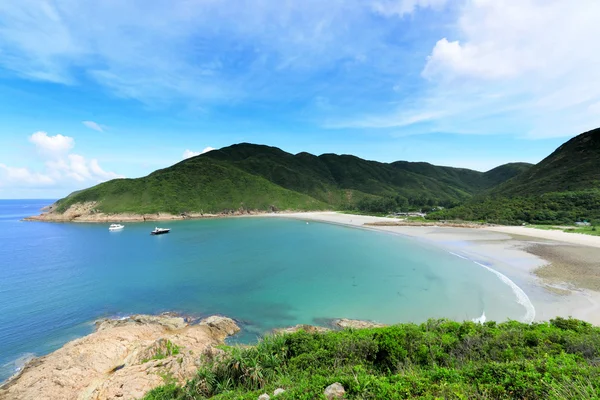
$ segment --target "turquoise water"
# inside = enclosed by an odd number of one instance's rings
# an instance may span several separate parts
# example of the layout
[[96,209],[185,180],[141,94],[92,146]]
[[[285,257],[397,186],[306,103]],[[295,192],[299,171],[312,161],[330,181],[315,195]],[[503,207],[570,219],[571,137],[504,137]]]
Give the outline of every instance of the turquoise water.
[[158,224],[173,229],[169,235],[150,236],[155,223],[128,223],[122,232],[108,232],[108,224],[73,224],[21,222],[22,217],[34,214],[49,201],[0,201],[0,381],[12,374],[21,359],[29,354],[42,355],[58,348],[67,341],[91,332],[93,320],[100,317],[173,311],[199,316],[217,313],[239,319],[244,330],[236,340],[246,342],[273,328],[304,323],[323,323],[332,318],[370,319],[386,323],[410,321],[420,322],[429,318],[446,317],[461,320],[479,317],[484,310],[489,319],[520,319],[524,312],[511,289],[489,270],[424,243],[399,236],[327,224],[275,218],[242,218],[170,222]]

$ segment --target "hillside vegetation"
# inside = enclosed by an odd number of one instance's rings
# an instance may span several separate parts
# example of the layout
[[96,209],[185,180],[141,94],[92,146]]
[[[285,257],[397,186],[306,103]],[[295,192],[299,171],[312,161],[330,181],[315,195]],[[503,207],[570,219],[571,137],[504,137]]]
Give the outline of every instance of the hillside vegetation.
[[176,214],[190,211],[210,213],[226,212],[233,210],[283,210],[287,209],[304,210],[315,210],[327,208],[326,204],[309,196],[283,188],[261,177],[243,171],[228,164],[205,157],[196,157],[165,169],[156,171],[146,177],[135,179],[116,179],[79,192],[59,201],[57,211],[63,211],[73,204],[96,200],[98,210],[107,213],[130,213],[139,214],[165,212]]
[[533,167],[527,168],[512,178],[508,179],[489,190],[478,195],[458,207],[432,213],[427,217],[433,219],[451,219],[478,220],[497,223],[514,224],[528,223],[539,224],[571,224],[577,221],[586,220],[600,222],[600,128],[577,136],[561,146],[549,156]]
[[57,202],[56,212],[63,212],[75,203],[96,202],[96,211],[107,213],[124,213],[143,214],[165,212],[176,214],[190,212],[218,213],[251,210],[319,210],[326,209],[381,213],[401,211],[439,209],[427,216],[433,220],[463,220],[510,224],[570,224],[582,220],[600,221],[600,128],[582,134],[568,141],[538,164],[511,163],[500,166],[484,173],[467,169],[437,166],[428,163],[400,161],[384,163],[366,160],[350,155],[325,154],[318,156],[303,152],[294,155],[274,147],[242,143],[209,152],[157,171],[143,178],[113,180],[73,194]]
[[523,173],[499,185],[492,190],[492,194],[504,196],[520,196],[541,195],[547,193],[573,191],[583,191],[600,188],[600,128],[579,135],[569,140],[540,162]]
[[243,399],[256,400],[261,393],[272,393],[278,387],[286,389],[277,399],[310,399],[323,398],[323,389],[336,381],[343,385],[347,399],[406,399],[411,398],[480,399],[591,399],[600,397],[600,329],[578,320],[558,318],[547,323],[524,324],[512,321],[499,324],[488,322],[482,325],[471,322],[460,323],[444,320],[432,320],[421,325],[405,324],[382,328],[310,334],[302,331],[293,334],[267,337],[255,347],[225,347],[223,355],[206,354],[196,376],[181,388],[172,383],[153,390],[143,400]]
[[193,212],[217,213],[235,210],[312,210],[329,209],[379,212],[438,205],[450,206],[460,204],[482,190],[486,189],[527,169],[527,163],[516,167],[511,164],[499,168],[500,173],[483,173],[466,169],[436,166],[425,163],[398,162],[389,164],[364,160],[354,156],[329,154],[315,156],[307,153],[291,154],[273,147],[243,143],[212,151],[157,171],[143,178],[113,180],[73,194],[58,202],[56,211],[61,212],[73,204],[91,201],[97,202],[96,210],[107,213],[135,213],[140,214],[162,212],[176,213]]

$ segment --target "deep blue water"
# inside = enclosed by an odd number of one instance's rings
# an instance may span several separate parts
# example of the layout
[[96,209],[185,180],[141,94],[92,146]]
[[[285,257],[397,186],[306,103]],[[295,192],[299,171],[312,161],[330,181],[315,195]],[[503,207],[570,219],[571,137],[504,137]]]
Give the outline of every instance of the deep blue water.
[[158,225],[173,228],[169,235],[149,236],[156,223],[129,223],[121,232],[108,232],[108,224],[81,224],[22,222],[22,218],[33,214],[52,201],[30,200],[0,200],[0,382],[12,374],[24,356],[47,354],[72,339],[91,332],[94,320],[101,317],[172,311],[199,316],[217,313],[240,319],[244,328],[237,341],[250,341],[272,328],[303,323],[322,323],[325,319],[342,317],[375,320],[386,323],[412,321],[419,322],[434,317],[447,317],[462,320],[479,317],[484,309],[490,319],[520,318],[523,312],[511,289],[485,268],[418,241],[393,235],[326,224],[274,218],[242,218],[165,222]]

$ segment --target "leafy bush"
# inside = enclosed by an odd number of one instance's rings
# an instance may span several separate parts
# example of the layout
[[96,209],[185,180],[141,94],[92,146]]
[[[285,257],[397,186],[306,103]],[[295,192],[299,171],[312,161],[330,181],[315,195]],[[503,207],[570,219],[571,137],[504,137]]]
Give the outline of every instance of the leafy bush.
[[151,391],[144,400],[180,399],[185,400],[210,398],[227,399],[256,399],[260,393],[273,391],[277,386],[287,389],[280,399],[309,399],[320,398],[325,387],[336,381],[344,385],[349,399],[403,399],[416,397],[460,399],[545,399],[598,398],[600,394],[600,372],[598,353],[600,346],[600,329],[578,320],[558,318],[547,323],[524,324],[512,321],[499,324],[488,322],[482,325],[471,322],[458,323],[446,320],[431,320],[421,325],[405,324],[382,328],[310,334],[302,331],[292,334],[267,337],[254,347],[227,347],[222,354],[207,354],[197,375],[181,388],[169,385]]

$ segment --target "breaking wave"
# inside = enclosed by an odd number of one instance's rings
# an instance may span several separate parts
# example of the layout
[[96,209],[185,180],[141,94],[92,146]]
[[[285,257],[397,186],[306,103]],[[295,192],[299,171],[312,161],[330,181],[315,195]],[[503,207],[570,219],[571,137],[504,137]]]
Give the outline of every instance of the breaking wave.
[[[534,306],[525,292],[521,288],[505,275],[494,269],[483,264],[461,255],[453,252],[448,252],[457,257],[473,262],[478,265],[488,270],[496,275],[500,280],[506,284],[511,288],[517,299],[517,302],[522,305],[525,309],[525,314],[522,318],[522,322],[529,323],[533,322],[535,315],[536,311]],[[477,318],[478,322],[480,318],[483,318],[485,322],[485,313],[479,318]]]

